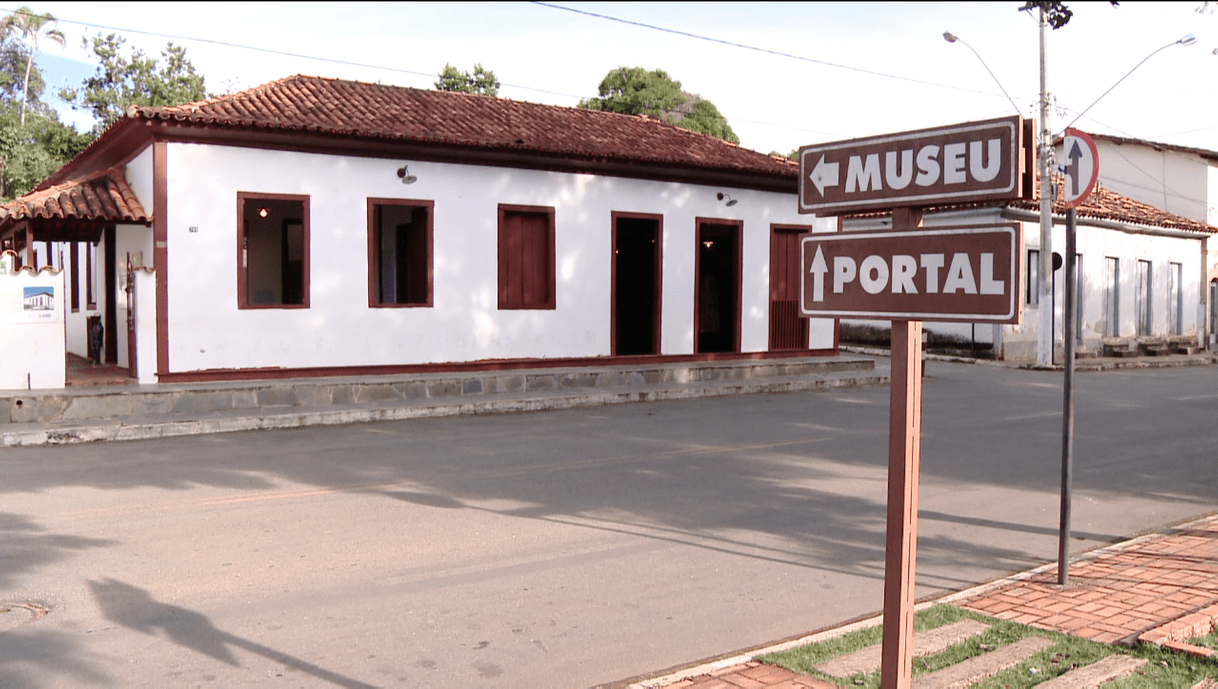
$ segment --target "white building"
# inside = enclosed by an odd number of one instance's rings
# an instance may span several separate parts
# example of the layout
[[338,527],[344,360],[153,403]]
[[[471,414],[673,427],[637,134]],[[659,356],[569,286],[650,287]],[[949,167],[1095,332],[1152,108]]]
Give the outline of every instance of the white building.
[[[1093,134],[1100,162],[1099,175],[1100,183],[1115,192],[1186,218],[1218,227],[1218,152],[1135,139]],[[1218,335],[1218,241],[1209,241],[1205,271],[1206,299],[1208,303],[1202,329],[1211,347],[1215,346]]]
[[[1116,351],[1164,351],[1171,348],[1194,347],[1206,340],[1206,308],[1207,243],[1218,228],[1140,202],[1100,186],[1077,211],[1078,310],[1076,314],[1077,352],[1099,355]],[[926,323],[925,330],[940,337],[955,340],[967,349],[974,342],[993,349],[996,359],[1030,363],[1036,360],[1037,329],[1039,308],[1054,308],[1055,360],[1061,362],[1065,279],[1058,274],[1054,276],[1053,304],[1040,304],[1036,287],[1040,245],[1038,199],[995,205],[925,209],[924,226],[954,226],[1017,222],[1022,226],[1025,249],[1023,272],[1023,323],[1016,325]],[[1053,207],[1053,250],[1060,255],[1065,245],[1065,209],[1060,193]],[[843,220],[843,230],[878,229],[890,225],[890,220],[873,215]]]
[[799,319],[797,236],[808,231],[835,231],[836,221],[797,214],[795,164],[650,119],[477,96],[296,76],[221,98],[171,108],[134,108],[29,195],[10,203],[0,221],[0,241],[30,264],[53,261],[67,272],[67,350],[87,353],[87,316],[97,312],[106,326],[106,359],[130,367],[141,382],[367,373],[604,361],[616,357],[763,357],[837,353],[836,323]]

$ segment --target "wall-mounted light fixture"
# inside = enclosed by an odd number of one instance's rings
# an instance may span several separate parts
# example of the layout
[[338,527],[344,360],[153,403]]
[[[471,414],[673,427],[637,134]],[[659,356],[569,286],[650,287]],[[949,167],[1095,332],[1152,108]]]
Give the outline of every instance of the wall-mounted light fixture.
[[397,176],[401,179],[402,183],[407,185],[412,184],[417,181],[417,177],[411,174],[408,169],[408,165],[404,165],[396,171]]
[[258,208],[258,213],[259,217],[264,218],[268,217],[269,213],[269,209],[265,207]]
[[720,192],[716,194],[719,201],[724,201],[726,198],[725,206],[729,207],[733,206],[737,204],[737,200],[733,199],[730,195]]

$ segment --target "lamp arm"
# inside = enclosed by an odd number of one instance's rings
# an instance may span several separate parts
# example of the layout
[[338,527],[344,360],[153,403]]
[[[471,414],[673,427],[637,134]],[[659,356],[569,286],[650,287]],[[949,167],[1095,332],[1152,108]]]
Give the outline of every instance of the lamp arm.
[[1081,112],[1063,130],[1071,128],[1080,119],[1095,105],[1127,78],[1143,64],[1159,52],[1180,42],[1179,40],[1159,48],[1148,55],[1130,70]]

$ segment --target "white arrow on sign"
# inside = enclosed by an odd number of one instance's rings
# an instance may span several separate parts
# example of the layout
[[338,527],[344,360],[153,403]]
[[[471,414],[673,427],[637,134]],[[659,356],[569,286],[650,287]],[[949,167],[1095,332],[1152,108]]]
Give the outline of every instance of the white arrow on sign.
[[819,194],[823,197],[825,188],[830,187],[837,186],[839,182],[839,168],[840,164],[836,162],[831,163],[825,162],[825,157],[822,153],[821,159],[809,175],[810,180],[816,188]]
[[813,276],[814,281],[813,286],[813,301],[818,302],[823,302],[824,279],[828,270],[827,263],[823,255],[822,247],[818,246],[817,251],[809,269],[809,271]]
[[1061,168],[1066,179],[1064,197],[1068,208],[1078,207],[1090,196],[1097,182],[1099,165],[1097,149],[1093,139],[1087,133],[1073,129],[1067,129],[1063,136],[1063,153],[1069,163]]

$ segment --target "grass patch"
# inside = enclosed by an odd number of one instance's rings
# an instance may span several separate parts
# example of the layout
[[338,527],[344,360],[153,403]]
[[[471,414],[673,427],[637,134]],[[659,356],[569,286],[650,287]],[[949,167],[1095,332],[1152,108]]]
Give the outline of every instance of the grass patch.
[[[935,655],[913,658],[913,676],[917,677],[948,667],[1030,636],[1038,636],[1052,640],[1055,644],[1018,665],[976,685],[986,689],[1014,689],[1030,687],[1066,673],[1075,667],[1085,666],[1113,653],[1122,653],[1147,658],[1148,662],[1138,673],[1105,686],[1114,689],[1128,687],[1189,687],[1207,676],[1218,677],[1218,663],[1145,646],[1128,648],[1099,643],[989,617],[947,605],[938,605],[915,614],[915,632],[933,629],[965,619],[977,620],[990,625],[988,630]],[[863,673],[844,678],[832,677],[815,670],[815,666],[833,657],[882,643],[882,628],[878,626],[854,631],[840,637],[778,653],[761,656],[758,660],[845,686],[880,687],[880,672]]]
[[1187,643],[1202,647],[1218,650],[1218,627],[1215,627],[1207,636],[1195,637],[1187,640]]

